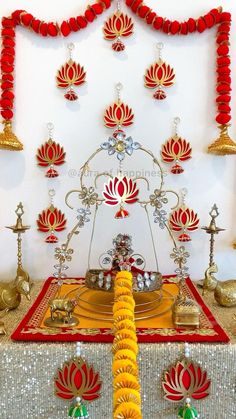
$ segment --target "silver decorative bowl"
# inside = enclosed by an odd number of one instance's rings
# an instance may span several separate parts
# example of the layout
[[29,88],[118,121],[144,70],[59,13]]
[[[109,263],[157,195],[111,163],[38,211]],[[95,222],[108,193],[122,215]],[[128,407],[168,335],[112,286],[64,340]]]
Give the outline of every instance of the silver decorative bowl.
[[[117,272],[106,273],[109,272],[101,269],[100,269],[91,269],[86,272],[85,280],[85,284],[87,288],[105,291],[113,292],[114,288],[114,283]],[[144,272],[143,274],[134,272],[132,272],[133,276],[133,292],[148,292],[153,291],[160,290],[162,286],[162,277],[161,273],[157,272]]]

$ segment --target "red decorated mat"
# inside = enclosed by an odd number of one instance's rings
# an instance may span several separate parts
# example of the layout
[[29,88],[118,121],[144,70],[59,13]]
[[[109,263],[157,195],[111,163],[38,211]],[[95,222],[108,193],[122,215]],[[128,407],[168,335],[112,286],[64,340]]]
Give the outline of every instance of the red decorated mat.
[[[63,281],[62,290],[62,295],[69,293],[78,299],[79,303],[76,307],[74,313],[79,319],[79,323],[77,327],[60,329],[45,327],[44,320],[50,316],[50,312],[48,308],[49,301],[55,297],[58,289],[57,280],[51,277],[47,279],[34,303],[17,328],[11,336],[13,340],[30,341],[49,341],[53,342],[64,341],[113,342],[112,323],[111,319],[113,294],[109,292],[90,290],[85,287],[83,278],[68,278]],[[182,341],[193,342],[229,342],[229,338],[206,305],[192,281],[188,278],[183,288],[184,294],[193,299],[201,306],[202,310],[199,329],[191,329],[175,328],[172,321],[171,307],[178,292],[175,277],[164,277],[163,294],[163,298],[158,300],[159,296],[159,292],[140,293],[136,293],[136,324],[138,337],[138,341],[143,343],[174,342]],[[103,307],[109,307],[107,312]]]

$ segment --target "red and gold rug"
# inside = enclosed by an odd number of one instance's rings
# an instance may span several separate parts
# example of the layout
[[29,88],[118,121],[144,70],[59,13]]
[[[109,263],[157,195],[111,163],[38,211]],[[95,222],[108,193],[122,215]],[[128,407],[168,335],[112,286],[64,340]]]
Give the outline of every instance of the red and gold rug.
[[[60,329],[45,327],[44,320],[51,316],[47,305],[55,296],[58,289],[57,280],[52,277],[47,279],[43,287],[34,303],[17,328],[10,337],[14,340],[29,341],[66,341],[113,342],[112,321],[112,308],[113,294],[109,292],[90,290],[85,287],[83,278],[71,278],[64,279],[62,287],[62,296],[70,292],[70,298],[76,298],[79,302],[75,309],[74,313],[79,319],[79,323],[77,327]],[[189,297],[195,299],[202,309],[200,328],[192,330],[179,328],[177,329],[173,326],[171,307],[178,292],[175,277],[165,276],[164,280],[162,299],[159,292],[140,293],[136,293],[135,297],[136,301],[136,314],[135,312],[138,341],[144,343],[149,342],[153,343],[186,341],[191,342],[228,342],[229,338],[204,302],[197,289],[190,279],[187,279],[184,288],[184,294]]]

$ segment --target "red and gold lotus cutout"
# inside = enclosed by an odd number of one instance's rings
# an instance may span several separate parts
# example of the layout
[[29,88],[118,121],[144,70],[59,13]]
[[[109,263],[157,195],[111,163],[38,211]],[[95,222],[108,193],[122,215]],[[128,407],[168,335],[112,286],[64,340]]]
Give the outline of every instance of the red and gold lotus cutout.
[[170,217],[169,222],[171,230],[178,232],[182,232],[180,236],[178,237],[178,241],[183,242],[191,241],[191,240],[190,236],[185,232],[187,231],[192,232],[198,229],[199,225],[199,219],[197,214],[193,210],[189,208],[184,205],[173,212]]
[[52,205],[50,207],[45,210],[42,211],[39,215],[37,221],[38,230],[42,232],[46,233],[50,232],[50,235],[44,240],[48,243],[54,243],[58,242],[58,238],[55,236],[54,232],[59,232],[63,231],[66,227],[66,221],[67,221],[64,214],[59,210]]
[[60,146],[60,144],[55,142],[50,139],[45,143],[37,150],[37,154],[36,156],[38,163],[39,166],[46,167],[50,166],[50,167],[47,171],[45,176],[51,178],[56,177],[60,174],[56,171],[53,166],[56,165],[61,165],[65,163],[65,157],[66,153],[64,151],[63,147]]
[[62,88],[69,88],[65,95],[63,96],[68,100],[72,101],[78,99],[76,92],[72,89],[71,85],[78,86],[85,82],[86,74],[83,67],[78,63],[77,63],[71,59],[70,60],[66,62],[66,64],[61,67],[57,74],[56,79],[57,83],[57,87]]
[[196,400],[203,399],[209,395],[209,391],[211,383],[211,381],[207,376],[207,372],[204,370],[197,364],[191,361],[184,360],[178,362],[167,371],[166,371],[164,375],[164,379],[162,385],[165,395],[165,399],[174,402],[179,402],[187,398],[192,398]]
[[130,178],[126,176],[115,176],[114,178],[110,179],[108,183],[104,185],[103,197],[105,198],[104,204],[112,206],[120,205],[120,210],[115,214],[115,218],[125,218],[129,216],[129,212],[123,208],[123,204],[135,204],[138,200],[139,189],[137,187],[137,183]]
[[161,151],[161,155],[163,162],[167,163],[171,163],[175,162],[176,164],[171,168],[171,172],[174,174],[179,174],[183,172],[184,170],[181,165],[177,163],[180,162],[186,161],[191,158],[191,153],[192,151],[190,143],[186,141],[186,140],[182,138],[177,136],[173,136],[163,145]]
[[122,102],[116,102],[108,107],[105,111],[104,116],[104,122],[106,127],[111,128],[119,126],[123,126],[125,127],[129,126],[133,124],[134,114],[131,108],[127,105]]
[[81,402],[84,401],[90,402],[100,397],[100,392],[102,384],[100,380],[99,374],[95,372],[93,367],[88,365],[80,356],[79,358],[65,362],[62,369],[58,369],[54,380],[55,390],[55,395],[60,398],[66,400],[75,400],[69,409],[69,417],[89,417],[86,406]]
[[150,88],[152,89],[157,87],[158,88],[156,92],[154,93],[153,97],[158,100],[162,100],[166,98],[166,93],[160,88],[163,87],[168,87],[172,86],[175,82],[175,74],[174,70],[170,65],[166,63],[161,60],[159,60],[159,61],[150,66],[150,68],[146,70],[145,76],[144,77],[145,83],[145,87]]
[[112,45],[113,50],[117,51],[117,52],[121,51],[125,49],[125,45],[120,40],[121,37],[126,37],[130,36],[133,32],[133,22],[131,18],[127,15],[123,13],[118,10],[105,22],[103,29],[104,37],[106,40],[110,40],[112,41],[116,40]]

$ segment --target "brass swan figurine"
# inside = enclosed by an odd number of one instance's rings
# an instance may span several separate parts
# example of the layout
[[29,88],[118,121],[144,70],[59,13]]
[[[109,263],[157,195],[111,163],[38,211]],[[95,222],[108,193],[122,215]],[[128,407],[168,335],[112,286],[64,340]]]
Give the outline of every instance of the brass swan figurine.
[[203,284],[203,290],[207,290],[212,291],[214,290],[214,297],[217,303],[225,307],[231,307],[236,306],[236,280],[219,281],[214,277],[214,273],[218,272],[217,266],[214,262],[205,272],[205,278]]
[[[2,312],[0,318],[2,319],[8,312],[10,310],[14,309],[18,307],[21,301],[21,295],[24,295],[30,301],[30,281],[24,278],[26,277],[17,275],[16,279],[10,282],[0,282],[0,309]],[[0,335],[5,335],[6,333],[5,325],[3,321],[0,321]]]
[[21,301],[21,295],[24,295],[29,301],[30,299],[30,283],[23,275],[22,277],[17,275],[16,279],[10,282],[1,282],[0,285],[0,310],[5,310],[6,312],[12,309],[14,309],[18,307]]

